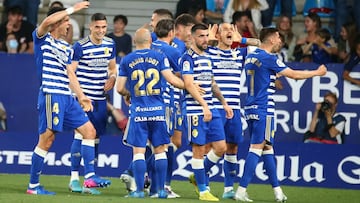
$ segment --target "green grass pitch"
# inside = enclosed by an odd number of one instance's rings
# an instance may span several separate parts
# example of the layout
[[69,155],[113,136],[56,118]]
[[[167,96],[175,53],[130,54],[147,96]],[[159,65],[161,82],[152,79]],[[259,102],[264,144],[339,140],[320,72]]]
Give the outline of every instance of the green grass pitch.
[[[0,174],[0,202],[5,203],[9,202],[20,203],[93,203],[101,203],[109,202],[124,203],[147,203],[170,202],[182,203],[200,202],[196,194],[192,185],[186,181],[173,181],[172,186],[173,190],[180,194],[182,198],[172,199],[152,199],[148,198],[142,199],[131,199],[123,197],[127,194],[125,186],[118,178],[111,178],[113,184],[108,188],[100,189],[103,194],[96,196],[87,194],[69,193],[67,186],[70,178],[66,176],[59,176],[41,175],[41,183],[49,190],[58,193],[54,196],[44,196],[28,195],[25,193],[29,177],[28,175],[10,174]],[[308,187],[282,186],[283,190],[288,198],[288,203],[360,203],[360,191],[356,190],[332,189]],[[269,184],[250,184],[248,191],[250,197],[254,202],[265,203],[274,202],[274,196],[271,188]],[[212,182],[210,186],[213,194],[221,198],[223,190],[223,184],[218,182]],[[220,199],[221,202],[236,202],[233,200],[226,200]]]

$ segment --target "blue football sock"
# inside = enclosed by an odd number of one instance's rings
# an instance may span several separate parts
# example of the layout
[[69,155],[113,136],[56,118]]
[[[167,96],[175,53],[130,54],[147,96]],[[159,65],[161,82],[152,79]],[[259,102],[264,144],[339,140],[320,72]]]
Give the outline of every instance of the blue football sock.
[[198,159],[192,158],[191,162],[192,168],[194,172],[195,178],[199,191],[199,192],[203,192],[207,190],[205,182],[206,182],[205,172],[204,165],[204,160],[202,159]]
[[[167,159],[166,154],[164,151],[163,153],[155,154],[155,162],[156,180],[158,192],[160,190],[164,190],[165,181],[166,177],[166,174],[168,167],[167,168],[168,163]],[[154,179],[152,179],[153,181],[154,183]]]
[[[246,188],[250,182],[253,176],[254,172],[259,160],[260,156],[257,154],[251,151],[249,151],[245,162],[244,171],[242,178],[240,179],[239,186]],[[261,152],[260,153],[261,155]]]
[[30,184],[38,184],[39,182],[39,177],[41,173],[44,163],[44,159],[47,153],[47,151],[43,150],[38,147],[36,147],[33,154],[32,155],[32,163],[30,171]]
[[94,150],[95,140],[89,139],[84,139],[82,140],[81,149],[81,154],[83,158],[84,162],[84,170],[85,178],[89,178],[93,175],[95,175],[95,169],[94,165],[95,159],[95,154]]
[[266,172],[267,176],[268,175],[270,183],[271,183],[272,187],[276,187],[279,186],[279,183],[276,172],[276,166],[274,154],[273,153],[271,154],[263,154],[264,165]]
[[174,157],[175,159],[174,154],[174,148],[171,146],[169,146],[168,149],[168,151],[166,152],[168,164],[167,163],[167,168],[165,184],[168,185],[172,184],[171,183],[172,175],[173,171],[173,167]]
[[79,171],[81,159],[82,158],[81,153],[81,144],[82,140],[77,139],[73,139],[73,140],[70,151],[71,153],[71,158],[70,156],[71,164],[71,171]]
[[132,166],[133,166],[133,170],[135,181],[137,186],[137,190],[135,191],[139,192],[143,191],[144,181],[144,177],[146,170],[146,165],[145,160],[143,154],[135,154],[134,156],[134,160]]
[[238,173],[238,167],[236,154],[226,154],[224,158],[223,171],[224,169],[224,187],[231,187],[234,185],[234,181]]

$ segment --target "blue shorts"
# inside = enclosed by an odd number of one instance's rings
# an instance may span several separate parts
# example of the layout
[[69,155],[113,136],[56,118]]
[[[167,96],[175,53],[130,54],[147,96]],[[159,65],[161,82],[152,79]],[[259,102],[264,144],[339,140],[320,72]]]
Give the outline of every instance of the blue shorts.
[[127,131],[124,133],[124,137],[123,140],[125,144],[135,147],[141,147],[145,148],[147,144],[148,139],[154,147],[170,143],[170,138],[167,131],[166,122],[164,121],[150,121],[136,122],[134,117],[130,116],[129,118]]
[[243,142],[243,131],[242,127],[241,114],[240,109],[234,109],[233,111],[234,115],[232,119],[227,119],[226,117],[226,113],[224,109],[218,109],[219,112],[221,116],[224,127],[226,144],[227,143],[237,144]]
[[204,122],[203,119],[203,115],[190,115],[186,117],[187,121],[187,125],[186,123],[187,131],[188,141],[195,144],[202,145],[213,142],[223,140],[225,139],[225,136],[223,124],[221,120],[221,117],[217,116],[213,116],[211,121],[209,122]]
[[274,136],[275,132],[274,127],[274,116],[263,115],[259,115],[258,119],[249,119],[247,120],[249,131],[251,138],[251,144],[259,144],[263,142],[265,140],[267,144],[273,144]]
[[39,127],[38,129],[40,134],[44,133],[46,130],[48,128],[54,131],[59,132],[63,131],[63,129],[76,129],[81,126],[85,124],[89,120],[87,114],[83,110],[80,105],[73,96],[69,95],[55,94],[46,94],[40,91],[38,97],[38,104],[37,106],[39,114]]
[[107,117],[107,105],[106,100],[93,100],[92,103],[93,107],[93,111],[91,112],[87,112],[89,119],[94,126],[95,127],[97,136],[102,135],[104,135],[106,131]]

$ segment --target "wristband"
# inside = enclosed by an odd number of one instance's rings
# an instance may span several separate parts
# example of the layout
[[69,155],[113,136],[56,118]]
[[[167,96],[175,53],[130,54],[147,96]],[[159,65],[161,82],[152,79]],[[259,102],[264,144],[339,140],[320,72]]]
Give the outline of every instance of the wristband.
[[328,124],[327,127],[328,130],[334,126],[336,125],[334,124]]
[[74,13],[74,7],[70,7],[65,10],[69,16],[70,15],[73,13]]
[[241,43],[242,44],[246,44],[247,40],[247,38],[243,37],[242,36]]

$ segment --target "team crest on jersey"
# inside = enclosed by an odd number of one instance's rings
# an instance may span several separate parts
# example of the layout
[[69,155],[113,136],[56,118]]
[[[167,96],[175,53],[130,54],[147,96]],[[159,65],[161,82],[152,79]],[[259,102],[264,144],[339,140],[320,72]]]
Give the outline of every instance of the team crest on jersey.
[[234,60],[237,59],[237,55],[235,51],[236,50],[231,50],[231,53]]
[[190,69],[190,65],[189,61],[184,61],[183,66],[183,71],[189,71]]
[[59,120],[58,117],[54,117],[53,119],[53,123],[54,125],[58,125],[59,124]]
[[110,51],[107,47],[106,47],[104,51],[105,55],[108,55]]
[[179,117],[177,121],[179,127],[180,126],[182,125],[182,118]]
[[198,135],[198,133],[197,129],[193,129],[192,131],[192,135],[195,139]]

